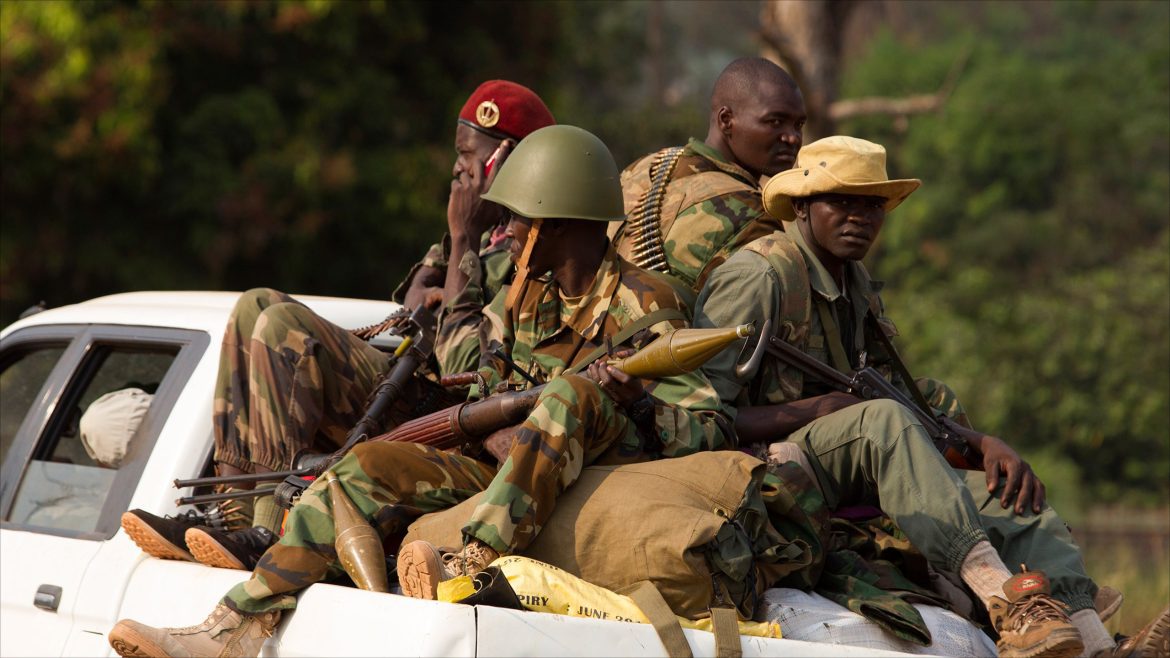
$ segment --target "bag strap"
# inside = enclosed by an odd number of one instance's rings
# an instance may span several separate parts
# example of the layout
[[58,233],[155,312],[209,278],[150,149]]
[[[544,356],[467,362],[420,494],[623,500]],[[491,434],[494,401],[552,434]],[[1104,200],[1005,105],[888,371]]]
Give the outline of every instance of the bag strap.
[[734,607],[715,606],[708,609],[711,615],[712,627],[715,638],[715,655],[719,658],[742,658],[742,649],[738,621],[738,615]]
[[[687,317],[681,310],[673,308],[661,308],[639,318],[622,329],[610,339],[613,346],[619,345],[639,331],[646,329],[662,321],[678,320],[687,321]],[[593,351],[572,367],[565,370],[562,374],[575,374],[584,369],[607,352],[607,348],[603,345]]]
[[649,581],[640,581],[628,595],[646,616],[655,630],[670,657],[693,658],[693,654],[676,616],[665,601],[658,589]]

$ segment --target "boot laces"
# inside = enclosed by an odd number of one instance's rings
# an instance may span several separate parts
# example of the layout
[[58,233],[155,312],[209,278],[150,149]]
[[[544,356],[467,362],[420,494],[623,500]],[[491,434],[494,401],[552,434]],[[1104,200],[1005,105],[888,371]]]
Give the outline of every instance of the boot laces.
[[1028,625],[1052,621],[1057,622],[1068,622],[1067,610],[1068,606],[1046,594],[1036,594],[1023,598],[1014,603],[1005,625],[1008,630],[1018,629]]
[[473,572],[481,571],[499,555],[488,546],[477,541],[471,541],[459,551],[443,555],[444,564],[448,572],[464,575],[469,575]]

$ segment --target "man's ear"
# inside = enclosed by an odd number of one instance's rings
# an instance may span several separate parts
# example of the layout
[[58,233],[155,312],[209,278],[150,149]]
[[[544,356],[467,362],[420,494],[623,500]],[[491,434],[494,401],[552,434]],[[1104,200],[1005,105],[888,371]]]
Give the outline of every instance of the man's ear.
[[726,106],[721,106],[716,114],[716,119],[720,132],[726,136],[730,135],[734,118],[732,109]]
[[800,199],[792,199],[791,202],[796,220],[805,220],[808,216],[808,199],[798,198]]

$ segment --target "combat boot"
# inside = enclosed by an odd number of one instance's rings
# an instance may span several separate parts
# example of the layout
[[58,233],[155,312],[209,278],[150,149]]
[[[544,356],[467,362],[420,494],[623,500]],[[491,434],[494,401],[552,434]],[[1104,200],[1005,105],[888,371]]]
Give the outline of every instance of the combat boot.
[[458,552],[445,552],[425,541],[414,541],[402,547],[397,558],[397,574],[404,595],[416,598],[433,600],[437,598],[437,589],[439,583],[461,575],[473,575],[481,571],[501,555],[492,548],[477,539],[472,539]]
[[1083,640],[1066,612],[1067,606],[1051,597],[1048,580],[1042,572],[1025,570],[1002,585],[1007,600],[992,596],[988,610],[993,626],[999,634],[997,649],[1001,658],[1071,658],[1083,652]]
[[1115,647],[1096,652],[1092,658],[1161,658],[1170,657],[1170,607],[1162,610],[1160,614],[1132,637],[1122,639]]
[[122,657],[156,657],[161,656],[175,658],[200,656],[257,657],[265,640],[273,635],[281,614],[280,610],[254,615],[243,615],[220,603],[202,624],[183,628],[154,628],[132,620],[121,620],[109,631],[109,642],[116,652]]
[[262,526],[229,532],[203,527],[195,527],[187,530],[185,536],[186,545],[196,561],[214,567],[251,571],[265,551],[278,541],[272,530]]

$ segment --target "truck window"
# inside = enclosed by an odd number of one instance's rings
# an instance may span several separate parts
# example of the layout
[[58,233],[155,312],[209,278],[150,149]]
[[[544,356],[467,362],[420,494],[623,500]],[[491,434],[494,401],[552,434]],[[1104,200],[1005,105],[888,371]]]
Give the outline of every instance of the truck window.
[[3,463],[15,439],[19,427],[38,396],[51,371],[67,347],[68,343],[62,343],[35,347],[18,351],[0,363],[0,463]]
[[[77,532],[94,532],[105,503],[113,488],[119,469],[141,449],[141,422],[149,410],[149,401],[179,353],[179,346],[153,346],[149,347],[95,344],[82,362],[34,451],[17,491],[7,520],[17,524]],[[136,389],[142,395],[132,398],[140,404],[133,424],[128,424],[125,406],[114,410],[118,417],[83,421],[87,411],[104,395]],[[93,410],[109,415],[108,405]],[[82,437],[82,425],[89,425],[89,435]]]

